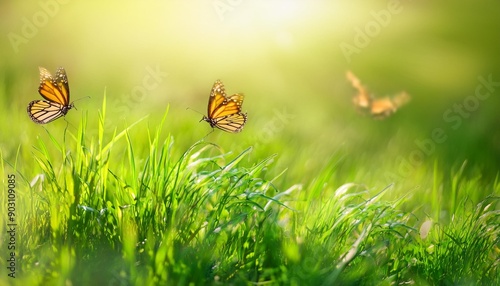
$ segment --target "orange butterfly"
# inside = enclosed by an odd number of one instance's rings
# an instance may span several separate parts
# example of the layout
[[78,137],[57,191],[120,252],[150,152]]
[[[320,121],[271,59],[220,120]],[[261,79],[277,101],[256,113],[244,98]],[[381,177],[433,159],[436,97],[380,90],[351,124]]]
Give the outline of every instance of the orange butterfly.
[[247,114],[241,112],[244,95],[238,93],[227,97],[224,86],[220,80],[216,80],[212,88],[209,99],[207,116],[203,116],[202,120],[208,122],[212,128],[216,127],[224,131],[234,133],[240,132],[246,123],[247,118]]
[[60,67],[56,70],[55,77],[53,77],[49,71],[43,67],[39,67],[40,75],[40,85],[38,90],[40,94],[45,100],[35,100],[30,102],[27,108],[28,116],[36,123],[41,124],[45,124],[55,120],[67,114],[70,109],[74,107],[72,103],[69,103],[70,97],[69,86],[67,76],[64,68]]
[[406,104],[410,99],[410,95],[403,91],[391,98],[387,97],[376,99],[373,98],[373,96],[369,95],[367,90],[361,83],[360,81],[352,72],[348,71],[346,75],[347,79],[351,82],[352,86],[359,92],[353,98],[353,103],[358,110],[366,114],[370,114],[373,118],[378,119],[382,119],[387,117],[391,115],[395,112],[402,106]]

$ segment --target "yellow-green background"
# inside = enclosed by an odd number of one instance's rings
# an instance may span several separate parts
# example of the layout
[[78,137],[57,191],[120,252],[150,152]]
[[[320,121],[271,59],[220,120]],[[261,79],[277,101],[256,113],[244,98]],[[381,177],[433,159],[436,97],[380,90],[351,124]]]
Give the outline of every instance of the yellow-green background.
[[[496,1],[456,1],[448,3],[431,1],[355,1],[69,1],[61,2],[45,0],[31,2],[5,1],[1,3],[0,80],[2,91],[0,119],[2,152],[7,163],[23,165],[29,179],[39,172],[32,161],[24,159],[14,163],[17,148],[29,155],[38,137],[47,137],[43,127],[32,123],[25,111],[28,102],[38,98],[38,65],[53,71],[59,66],[66,67],[73,101],[80,99],[66,117],[70,130],[79,124],[83,112],[89,115],[89,135],[97,125],[97,112],[101,109],[104,92],[107,96],[107,131],[111,134],[115,128],[121,130],[139,118],[150,115],[132,134],[137,144],[146,143],[144,129],[155,127],[169,104],[166,130],[174,136],[178,150],[183,150],[210,132],[209,127],[193,109],[205,114],[210,89],[215,79],[223,80],[229,93],[242,92],[246,95],[243,110],[248,113],[248,121],[242,133],[236,135],[215,131],[206,139],[237,153],[251,145],[255,148],[249,160],[257,160],[277,153],[277,170],[288,168],[282,186],[309,182],[333,158],[342,157],[342,165],[336,174],[342,182],[352,181],[379,189],[394,181],[400,191],[416,190],[417,198],[430,190],[435,165],[446,173],[467,161],[467,170],[486,183],[494,179],[500,164],[500,117],[498,113],[500,91],[496,90],[455,130],[442,117],[444,112],[474,93],[480,76],[500,81],[500,4]],[[376,96],[391,95],[405,89],[412,97],[412,101],[387,120],[379,121],[358,114],[350,102],[355,92],[345,78],[346,70],[353,70]],[[389,22],[348,60],[341,50],[341,43],[353,45],[358,28],[362,30],[374,19],[374,14],[387,9],[391,5],[399,5],[400,13],[392,13]],[[407,171],[402,170],[401,160],[409,160],[413,151],[418,150],[415,141],[429,139],[434,128],[443,128],[449,138]],[[140,99],[129,95],[148,75],[147,68],[158,69],[168,75]],[[22,33],[27,22],[42,21],[44,12],[47,20],[29,37]],[[68,125],[62,118],[44,127],[57,135]],[[25,37],[25,43],[13,44],[14,36]],[[288,120],[280,120],[279,112],[291,115]],[[491,190],[484,189],[478,197],[485,197]],[[50,15],[43,9],[48,6],[55,12]]]

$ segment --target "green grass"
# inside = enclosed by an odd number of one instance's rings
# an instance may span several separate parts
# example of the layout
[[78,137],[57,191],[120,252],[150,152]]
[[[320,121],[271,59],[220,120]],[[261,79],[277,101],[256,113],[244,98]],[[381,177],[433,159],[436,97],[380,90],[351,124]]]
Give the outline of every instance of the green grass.
[[[359,172],[367,172],[361,168],[345,170],[345,154],[339,150],[309,182],[288,180],[285,185],[280,179],[288,172],[275,166],[278,155],[270,155],[260,160],[247,159],[254,151],[251,145],[239,153],[224,152],[221,147],[205,138],[193,144],[185,150],[179,150],[172,134],[165,134],[168,110],[158,122],[144,117],[122,130],[106,130],[106,100],[103,99],[95,129],[89,128],[86,114],[77,128],[69,124],[58,134],[47,131],[47,138],[40,137],[32,148],[19,151],[12,162],[2,161],[1,169],[18,175],[18,213],[20,220],[18,231],[18,277],[14,281],[16,285],[133,285],[270,284],[274,285],[391,284],[445,285],[500,284],[499,262],[500,226],[499,197],[492,195],[475,203],[460,193],[481,188],[481,180],[465,178],[464,171],[467,165],[444,171],[436,160],[431,202],[433,211],[426,217],[410,195],[388,196],[396,187],[388,185],[375,190],[357,183],[347,183],[334,174],[341,172],[353,175]],[[434,222],[427,236],[419,235],[420,227],[426,219]],[[15,163],[30,157],[27,153],[32,153],[35,165],[28,169]],[[455,198],[448,203],[441,202],[444,191]],[[0,280],[4,285],[14,280],[3,275]],[[496,180],[489,186],[498,191],[500,182]],[[141,127],[143,136],[130,136]],[[406,210],[412,200],[413,211]],[[7,226],[2,221],[2,232]],[[97,131],[93,136],[88,129]]]
[[[499,199],[500,195],[500,90],[495,83],[487,100],[473,101],[482,77],[500,81],[500,39],[493,34],[500,29],[499,1],[457,1],[452,8],[441,1],[401,1],[402,11],[368,38],[369,42],[348,60],[340,48],[341,43],[355,44],[358,29],[364,30],[389,7],[389,1],[205,1],[199,5],[180,1],[124,2],[41,1],[30,4],[12,1],[0,4],[6,16],[1,19],[0,104],[0,172],[3,188],[0,197],[0,231],[5,235],[8,228],[6,212],[8,175],[16,176],[16,279],[7,277],[8,234],[0,237],[0,285],[462,285],[500,285]],[[66,69],[77,109],[47,125],[35,125],[26,114],[26,105],[38,96],[38,65],[53,71],[60,65]],[[248,120],[242,133],[231,134],[210,128],[193,109],[204,113],[211,85],[217,79],[224,81],[228,93],[244,92]],[[351,102],[354,90],[344,76],[347,70],[353,71],[377,98],[407,90],[412,100],[386,120],[378,121],[357,114]],[[428,142],[438,127],[447,139],[422,151],[418,143]],[[453,113],[460,123],[442,117],[459,105],[469,104],[465,114]],[[213,4],[230,3],[222,18]],[[8,39],[13,33],[26,39],[17,45]]]

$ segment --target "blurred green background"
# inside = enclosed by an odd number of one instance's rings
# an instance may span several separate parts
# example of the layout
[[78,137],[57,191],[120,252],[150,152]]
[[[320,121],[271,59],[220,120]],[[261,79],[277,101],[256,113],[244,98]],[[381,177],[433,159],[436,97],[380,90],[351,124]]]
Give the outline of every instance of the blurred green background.
[[[500,1],[456,1],[452,3],[429,1],[217,1],[70,1],[43,0],[35,2],[1,1],[0,82],[1,94],[1,147],[5,161],[14,164],[17,150],[29,153],[39,136],[47,136],[42,126],[34,124],[26,114],[27,103],[40,97],[37,91],[39,80],[38,65],[53,71],[59,66],[65,67],[68,75],[72,99],[78,109],[70,111],[65,120],[77,127],[84,112],[88,114],[90,129],[97,128],[97,111],[101,109],[104,93],[107,97],[107,131],[121,130],[139,118],[148,115],[147,121],[131,132],[138,145],[147,143],[146,127],[154,128],[169,105],[166,131],[173,134],[179,153],[210,132],[210,128],[193,109],[205,114],[210,87],[217,78],[223,81],[229,94],[242,92],[246,95],[243,109],[248,115],[248,122],[242,133],[235,135],[217,131],[206,137],[227,151],[240,152],[249,146],[255,147],[250,160],[259,160],[277,152],[277,170],[289,169],[282,179],[284,185],[309,182],[327,165],[336,160],[342,161],[335,173],[340,182],[353,181],[380,189],[394,181],[404,190],[419,188],[420,193],[431,188],[433,169],[437,166],[447,173],[467,162],[466,173],[487,183],[496,177],[500,164],[500,86],[493,86],[488,99],[474,101],[477,86],[481,84],[480,77],[500,82]],[[376,96],[391,95],[405,89],[412,97],[412,101],[389,118],[379,121],[358,114],[350,101],[355,92],[344,76],[351,69]],[[428,152],[421,152],[416,142],[429,142],[434,128],[441,128],[447,138],[442,144],[427,145]],[[57,135],[68,125],[62,118],[44,127]],[[469,104],[465,115],[456,112],[455,104]],[[452,122],[446,122],[444,115],[454,116]],[[39,170],[33,169],[27,178],[34,176]],[[492,189],[484,189],[482,195],[490,193]],[[32,165],[33,161],[16,164]]]

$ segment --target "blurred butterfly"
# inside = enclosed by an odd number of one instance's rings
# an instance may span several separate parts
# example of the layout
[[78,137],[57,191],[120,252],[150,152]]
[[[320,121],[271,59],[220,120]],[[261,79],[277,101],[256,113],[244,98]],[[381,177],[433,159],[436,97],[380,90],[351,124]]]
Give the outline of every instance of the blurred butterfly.
[[346,75],[348,80],[350,81],[352,85],[358,92],[353,98],[353,103],[357,109],[361,112],[365,114],[370,114],[373,118],[378,119],[382,119],[387,117],[391,115],[395,112],[402,106],[409,102],[410,98],[409,94],[403,91],[391,98],[387,97],[376,99],[373,98],[373,96],[369,95],[367,90],[361,83],[360,81],[352,72],[348,71]]
[[227,97],[224,86],[220,80],[216,80],[212,88],[209,99],[207,116],[203,116],[202,120],[208,122],[212,128],[216,127],[224,131],[234,133],[240,132],[246,123],[247,117],[246,113],[242,113],[241,111],[244,95],[238,93]]
[[40,75],[40,85],[38,91],[45,100],[35,100],[30,102],[27,109],[28,114],[35,123],[41,124],[45,124],[55,120],[65,115],[70,109],[74,107],[72,103],[69,103],[70,97],[69,85],[66,73],[63,67],[59,67],[56,71],[54,78],[49,71],[43,67],[39,67]]

